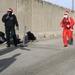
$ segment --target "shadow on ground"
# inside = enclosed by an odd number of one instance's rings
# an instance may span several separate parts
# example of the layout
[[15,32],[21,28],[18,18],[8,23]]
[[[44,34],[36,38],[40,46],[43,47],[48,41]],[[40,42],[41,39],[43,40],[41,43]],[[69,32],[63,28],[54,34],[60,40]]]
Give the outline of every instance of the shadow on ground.
[[30,51],[31,50],[24,47],[26,46],[22,46],[21,48],[20,44],[18,47],[15,47],[11,46],[11,47],[0,50],[0,56],[6,54],[15,50],[19,48],[19,49],[24,50]]
[[13,51],[17,49],[17,47],[10,47],[8,48],[7,48],[0,50],[0,56]]
[[18,54],[16,54],[9,58],[7,58],[0,60],[0,72],[2,72],[4,70],[13,63],[18,59],[16,57],[22,54],[20,53]]

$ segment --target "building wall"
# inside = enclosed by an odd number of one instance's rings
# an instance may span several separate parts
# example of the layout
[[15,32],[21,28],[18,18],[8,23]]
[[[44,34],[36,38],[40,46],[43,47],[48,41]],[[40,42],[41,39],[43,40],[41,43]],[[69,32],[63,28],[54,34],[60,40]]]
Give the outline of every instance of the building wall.
[[[4,31],[4,25],[1,20],[2,17],[5,12],[6,14],[7,8],[12,7],[14,11],[15,15],[16,14],[19,24],[19,31],[16,32],[21,36],[19,37],[23,38],[24,32],[24,26],[26,26],[26,31],[32,31],[38,38],[41,37],[39,38],[46,37],[55,36],[59,35],[57,36],[61,35],[62,29],[60,26],[60,22],[63,17],[64,11],[65,13],[66,8],[58,7],[60,6],[54,5],[53,4],[46,2],[41,1],[43,0],[1,0],[0,3],[1,7],[0,8],[0,27],[1,25],[0,30],[1,31],[5,32]],[[73,18],[75,21],[75,12],[70,11],[70,14]]]

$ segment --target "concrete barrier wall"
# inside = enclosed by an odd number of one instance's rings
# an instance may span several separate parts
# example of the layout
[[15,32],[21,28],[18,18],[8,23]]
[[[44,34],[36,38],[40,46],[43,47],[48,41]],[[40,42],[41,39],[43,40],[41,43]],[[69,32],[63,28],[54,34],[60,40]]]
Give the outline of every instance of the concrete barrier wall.
[[68,9],[61,7],[60,7],[56,5],[54,5],[50,3],[41,1],[42,0],[33,0],[32,4],[33,2],[32,7],[33,5],[32,10],[32,15],[33,13],[32,18],[32,31],[37,35],[35,36],[40,35],[38,36],[42,38],[42,36],[45,37],[53,37],[56,36],[54,37],[59,36],[62,34],[62,28],[60,26],[60,22],[63,17],[63,15],[65,11],[65,10],[69,10],[70,11],[70,15],[75,19],[75,15],[74,17],[75,12],[72,12]]
[[[14,12],[17,16],[18,21],[20,26],[19,28],[19,32],[16,32],[21,36],[19,37],[23,38],[24,30],[24,26],[28,27],[27,28],[27,31],[29,31],[29,30],[33,32],[36,36],[41,38],[43,37],[58,36],[56,35],[60,36],[62,31],[62,28],[60,26],[60,22],[63,17],[63,15],[66,9],[58,6],[57,5],[53,5],[53,4],[46,2],[41,1],[43,0],[1,0],[0,3],[1,7],[0,8],[0,19],[1,19],[3,14],[6,13],[7,8],[12,7],[14,11]],[[0,21],[0,27],[1,25],[0,30],[3,31],[4,31],[4,26],[1,20]],[[75,12],[70,11],[70,15],[74,18],[75,21]]]
[[17,1],[15,0],[0,0],[0,31],[1,31],[5,32],[4,25],[2,22],[2,16],[7,12],[7,8],[12,7],[13,7],[15,15],[16,13],[17,15]]

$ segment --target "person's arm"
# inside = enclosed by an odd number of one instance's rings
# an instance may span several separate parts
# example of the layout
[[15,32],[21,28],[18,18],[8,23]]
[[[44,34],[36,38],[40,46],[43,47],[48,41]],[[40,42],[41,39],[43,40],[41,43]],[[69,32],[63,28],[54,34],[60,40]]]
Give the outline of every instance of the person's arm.
[[8,15],[4,15],[2,18],[2,22],[6,23],[5,22],[9,19],[9,16]]
[[60,23],[60,26],[63,27],[64,27],[63,23],[63,19]]
[[75,24],[73,19],[71,17],[70,20],[70,27],[73,27],[74,25]]
[[19,30],[19,26],[18,23],[16,16],[14,14],[15,20],[14,18],[15,21],[15,25],[16,23],[17,30]]

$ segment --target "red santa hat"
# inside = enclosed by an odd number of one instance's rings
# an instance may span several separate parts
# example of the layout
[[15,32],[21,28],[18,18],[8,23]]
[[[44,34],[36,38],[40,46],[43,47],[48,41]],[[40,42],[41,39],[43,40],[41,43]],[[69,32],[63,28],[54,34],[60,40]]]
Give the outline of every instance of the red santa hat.
[[11,11],[13,14],[13,9],[12,8],[8,8],[7,11]]
[[68,16],[69,12],[67,9],[64,14],[67,14]]

